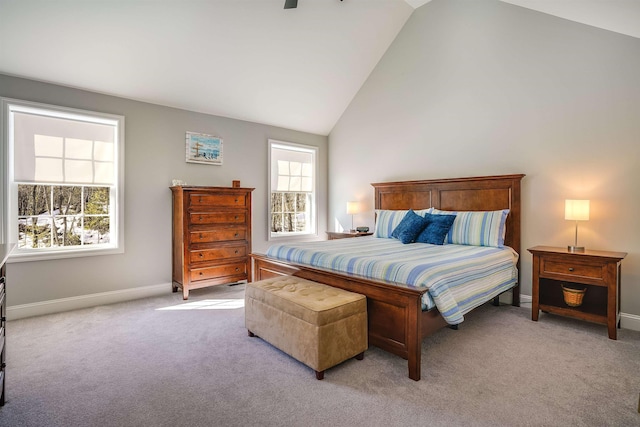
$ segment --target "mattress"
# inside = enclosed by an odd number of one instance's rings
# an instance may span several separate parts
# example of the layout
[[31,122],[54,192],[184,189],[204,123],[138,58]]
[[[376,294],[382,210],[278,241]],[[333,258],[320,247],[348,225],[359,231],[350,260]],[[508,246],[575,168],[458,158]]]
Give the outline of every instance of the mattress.
[[364,278],[383,281],[398,286],[426,289],[422,302],[422,310],[428,310],[437,307],[444,319],[451,325],[462,323],[465,313],[517,285],[517,252],[508,247],[487,247],[451,244],[437,245],[422,243],[404,244],[395,239],[368,236],[355,238],[287,244],[274,244],[267,251],[267,256],[280,260],[340,272],[350,273]]

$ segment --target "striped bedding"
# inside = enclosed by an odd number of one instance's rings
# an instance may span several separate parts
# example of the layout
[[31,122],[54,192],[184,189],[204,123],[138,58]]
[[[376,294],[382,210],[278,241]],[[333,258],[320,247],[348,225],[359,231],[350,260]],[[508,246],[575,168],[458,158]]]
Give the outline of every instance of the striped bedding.
[[448,324],[460,324],[464,319],[464,314],[516,285],[517,279],[516,261],[519,255],[509,247],[498,248],[450,244],[434,245],[423,243],[402,244],[398,239],[364,237],[305,243],[272,245],[267,252],[268,256],[281,260],[328,269],[338,272],[347,272],[368,278],[416,288],[427,288],[422,301],[423,311],[436,306]]

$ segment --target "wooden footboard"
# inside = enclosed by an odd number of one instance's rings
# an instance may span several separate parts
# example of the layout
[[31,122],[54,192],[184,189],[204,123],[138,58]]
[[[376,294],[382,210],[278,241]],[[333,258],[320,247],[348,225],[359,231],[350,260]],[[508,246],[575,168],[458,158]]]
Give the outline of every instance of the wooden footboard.
[[281,275],[292,275],[365,295],[367,297],[368,333],[369,344],[404,358],[408,361],[409,378],[418,381],[421,376],[421,344],[422,338],[447,325],[437,310],[422,312],[421,305],[422,296],[425,291],[368,280],[355,276],[327,271],[306,266],[287,263],[275,260],[262,255],[252,254],[253,266],[253,280],[255,281]]

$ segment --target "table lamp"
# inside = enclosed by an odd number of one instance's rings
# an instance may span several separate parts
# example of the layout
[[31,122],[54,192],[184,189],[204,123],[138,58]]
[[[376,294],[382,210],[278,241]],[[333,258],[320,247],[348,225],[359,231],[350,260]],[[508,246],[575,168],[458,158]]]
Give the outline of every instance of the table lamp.
[[359,213],[359,203],[355,201],[349,201],[351,202],[347,202],[347,214],[351,215],[351,227],[350,232],[354,233],[356,231],[353,224],[353,215]]
[[575,240],[574,245],[568,245],[568,252],[581,252],[585,250],[585,246],[578,246],[577,242],[578,236],[578,221],[584,221],[589,220],[589,200],[565,200],[565,220],[575,220]]

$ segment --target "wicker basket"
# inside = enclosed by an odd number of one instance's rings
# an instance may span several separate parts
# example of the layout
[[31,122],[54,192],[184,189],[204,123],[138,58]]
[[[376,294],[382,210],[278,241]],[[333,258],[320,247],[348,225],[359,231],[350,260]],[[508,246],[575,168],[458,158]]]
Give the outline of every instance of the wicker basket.
[[584,295],[586,291],[586,288],[580,289],[575,289],[567,287],[563,283],[562,288],[565,303],[571,307],[577,307],[581,305],[583,300]]

